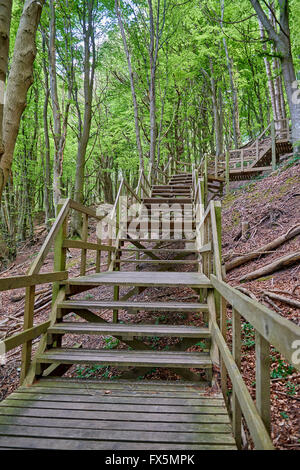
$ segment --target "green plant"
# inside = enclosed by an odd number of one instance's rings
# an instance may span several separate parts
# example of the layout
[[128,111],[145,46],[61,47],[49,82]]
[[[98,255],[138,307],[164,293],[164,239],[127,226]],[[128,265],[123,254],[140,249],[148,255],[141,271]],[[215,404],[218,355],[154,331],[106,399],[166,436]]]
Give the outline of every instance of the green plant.
[[94,365],[90,367],[86,367],[78,366],[76,370],[77,377],[82,378],[89,378],[95,374],[95,373],[104,368],[108,366],[96,365]]
[[249,349],[255,345],[255,334],[253,326],[250,323],[246,322],[244,324],[243,322],[242,329],[244,334],[243,345]]
[[[294,370],[293,366],[285,362],[281,359],[278,359],[276,358],[272,361],[274,362],[272,363],[277,362],[277,367],[274,368],[271,372],[271,378],[284,378],[290,375],[294,372]],[[271,358],[274,359],[274,358],[274,357]]]
[[119,339],[115,338],[111,337],[111,336],[104,339],[105,342],[104,349],[112,349],[116,348],[119,344]]
[[293,396],[296,395],[296,386],[291,382],[289,381],[286,383],[287,393],[289,396]]
[[89,300],[94,299],[94,296],[91,294],[89,293],[85,295],[85,300]]

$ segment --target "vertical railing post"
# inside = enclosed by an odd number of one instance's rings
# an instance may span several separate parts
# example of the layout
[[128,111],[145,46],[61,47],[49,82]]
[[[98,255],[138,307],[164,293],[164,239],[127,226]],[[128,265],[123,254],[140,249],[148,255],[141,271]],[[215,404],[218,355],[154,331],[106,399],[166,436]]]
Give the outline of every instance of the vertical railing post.
[[[55,239],[54,246],[54,271],[66,271],[66,248],[63,247],[63,243],[66,238],[67,234],[67,214],[64,220],[60,229]],[[60,287],[59,283],[54,283],[52,291],[52,304],[54,304]],[[57,214],[59,214],[63,204],[58,204],[57,209]]]
[[230,175],[229,168],[230,152],[228,151],[227,150],[226,155],[225,170],[225,174],[226,190],[226,194],[229,194],[229,187]]
[[[33,327],[33,323],[34,308],[35,298],[35,286],[31,286],[26,288],[25,301],[24,316],[23,329],[25,330]],[[22,350],[21,365],[20,384],[22,384],[28,372],[31,360],[32,345],[32,341],[28,341],[23,344]]]
[[241,171],[245,170],[244,169],[244,149],[242,149],[241,152]]
[[[101,250],[97,250],[96,255],[96,273],[100,273],[101,271]],[[102,242],[102,227],[99,223],[97,229],[97,243],[100,245]]]
[[204,198],[203,200],[205,208],[207,204],[208,182],[208,159],[207,155],[205,155],[204,164]]
[[[240,371],[241,367],[241,317],[239,313],[233,308],[232,313],[232,351],[233,357],[237,366]],[[232,405],[232,419],[233,431],[235,439],[238,449],[241,449],[242,445],[241,433],[242,419],[241,409],[235,392],[235,388],[233,386]]]
[[256,406],[268,432],[270,435],[271,427],[270,400],[270,346],[267,340],[266,340],[256,331],[255,341],[256,361]]
[[[87,214],[83,214],[83,220],[82,233],[81,240],[85,243],[87,242],[88,236],[88,216]],[[84,247],[81,251],[81,258],[80,271],[80,275],[83,276],[86,274],[86,267],[87,253],[87,249],[85,248]]]
[[219,156],[215,155],[215,176],[217,179],[218,175],[218,157]]
[[274,120],[272,120],[271,125],[271,132],[272,150],[272,170],[274,171],[276,168],[276,139],[275,128],[275,124]]

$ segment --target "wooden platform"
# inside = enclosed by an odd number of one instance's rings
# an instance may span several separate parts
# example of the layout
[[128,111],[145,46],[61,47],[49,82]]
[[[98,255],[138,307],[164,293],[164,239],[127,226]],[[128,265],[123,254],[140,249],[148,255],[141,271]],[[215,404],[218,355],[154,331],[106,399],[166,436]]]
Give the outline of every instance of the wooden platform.
[[60,379],[52,380],[43,379],[30,387],[21,387],[0,404],[0,449],[92,450],[232,450],[236,449],[227,412],[221,394],[206,396],[205,390],[192,383],[181,384],[170,382],[108,382],[76,381]]

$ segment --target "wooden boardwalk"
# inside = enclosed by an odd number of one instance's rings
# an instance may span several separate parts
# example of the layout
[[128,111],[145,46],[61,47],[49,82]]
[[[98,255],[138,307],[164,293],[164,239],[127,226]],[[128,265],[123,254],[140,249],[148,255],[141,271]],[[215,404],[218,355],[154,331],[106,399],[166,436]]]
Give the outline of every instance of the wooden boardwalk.
[[69,380],[48,380],[42,379],[29,388],[21,387],[0,405],[0,448],[21,449],[73,450],[231,450],[236,448],[227,411],[221,394],[209,396],[204,389],[194,384],[139,382],[99,382],[87,381],[83,383]]

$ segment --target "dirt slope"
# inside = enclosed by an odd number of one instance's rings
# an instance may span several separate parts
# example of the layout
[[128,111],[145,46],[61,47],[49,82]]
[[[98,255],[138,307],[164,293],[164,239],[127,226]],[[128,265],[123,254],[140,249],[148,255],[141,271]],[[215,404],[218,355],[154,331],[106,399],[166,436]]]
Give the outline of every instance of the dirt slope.
[[[247,253],[255,250],[283,234],[300,222],[300,164],[283,170],[278,170],[268,177],[260,181],[250,183],[236,190],[223,199],[222,204],[223,256],[228,260],[234,259],[235,255]],[[227,280],[231,285],[243,288],[255,295],[257,299],[276,312],[299,325],[300,321],[300,310],[275,300],[270,304],[270,299],[264,296],[264,291],[273,291],[281,295],[300,301],[300,267],[299,263],[270,275],[249,282],[239,283],[240,277],[272,262],[280,257],[293,252],[300,251],[300,235],[283,244],[271,253],[262,256],[228,272]],[[270,351],[272,363],[271,381],[272,413],[272,436],[277,449],[300,449],[299,432],[299,426],[300,374],[282,359],[272,346]],[[254,332],[248,323],[243,322],[243,375],[254,399],[255,396],[255,339]],[[242,222],[247,222],[250,226],[245,238],[241,237]],[[228,308],[229,340],[230,338],[231,310]]]

